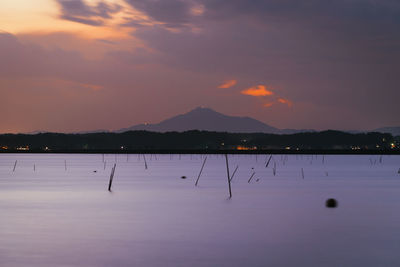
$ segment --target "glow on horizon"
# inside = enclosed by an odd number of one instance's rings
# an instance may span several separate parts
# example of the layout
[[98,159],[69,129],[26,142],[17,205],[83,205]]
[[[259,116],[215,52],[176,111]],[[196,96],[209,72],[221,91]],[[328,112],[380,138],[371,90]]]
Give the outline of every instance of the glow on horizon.
[[[68,32],[73,33],[82,38],[96,39],[97,38],[129,38],[129,32],[133,29],[125,29],[119,26],[123,19],[123,14],[116,14],[113,18],[108,20],[104,26],[92,26],[65,20],[59,18],[60,12],[60,6],[53,0],[2,0],[0,3],[0,31],[15,34],[47,34],[57,32]],[[99,1],[84,1],[89,4],[94,4]],[[121,4],[121,1],[106,1],[108,2]],[[125,12],[134,12],[127,9],[126,5],[124,5]]]

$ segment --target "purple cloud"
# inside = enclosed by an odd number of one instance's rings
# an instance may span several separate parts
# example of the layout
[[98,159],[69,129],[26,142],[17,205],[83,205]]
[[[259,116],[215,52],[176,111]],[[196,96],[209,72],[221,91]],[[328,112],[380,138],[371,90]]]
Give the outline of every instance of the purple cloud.
[[111,18],[112,15],[120,11],[122,7],[116,4],[115,5],[111,5],[104,2],[100,2],[95,6],[90,6],[85,3],[81,0],[56,0],[59,5],[61,9],[61,13],[60,18],[80,23],[94,26],[98,26],[103,25],[105,19]]

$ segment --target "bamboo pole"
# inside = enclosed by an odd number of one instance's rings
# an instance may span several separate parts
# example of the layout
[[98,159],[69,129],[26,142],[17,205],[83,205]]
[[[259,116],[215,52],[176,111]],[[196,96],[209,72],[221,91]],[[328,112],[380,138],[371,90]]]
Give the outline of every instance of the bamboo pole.
[[230,179],[229,170],[228,157],[226,153],[225,155],[226,162],[227,174],[228,182],[229,190],[230,198],[232,198],[231,183]]
[[253,172],[248,181],[248,183],[250,183],[255,174],[255,172]]
[[276,162],[274,162],[273,170],[273,174],[275,177],[276,173]]
[[232,175],[230,179],[232,181],[233,178],[238,168],[238,165],[237,165],[233,173],[232,174]]
[[270,162],[272,158],[272,155],[271,155],[268,160],[265,167],[267,168],[268,167]]
[[14,173],[17,165],[17,159],[14,164],[13,171]]
[[147,162],[145,156],[145,154],[143,154],[143,155],[145,166],[146,171],[148,169]]
[[111,171],[109,183],[108,190],[109,191],[111,192],[111,189],[114,175],[116,166],[116,163],[115,163]]
[[199,185],[198,184],[198,182],[202,172],[207,159],[207,158],[206,156],[204,160],[201,168],[199,174],[195,183],[195,186]]

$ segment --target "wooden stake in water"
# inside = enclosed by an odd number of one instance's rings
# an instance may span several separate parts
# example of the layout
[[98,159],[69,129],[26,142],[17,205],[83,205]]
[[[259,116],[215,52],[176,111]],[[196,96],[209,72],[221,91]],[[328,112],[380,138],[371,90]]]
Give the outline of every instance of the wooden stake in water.
[[14,164],[13,171],[14,172],[16,168],[17,164],[17,159]]
[[146,171],[148,167],[147,165],[147,162],[145,156],[145,154],[143,154],[143,155],[145,166]]
[[103,166],[104,164],[103,168],[105,171],[106,167],[106,161],[104,161]]
[[196,181],[195,184],[196,187],[197,185],[202,172],[207,159],[207,158],[206,156],[203,162],[202,166]]
[[276,173],[276,162],[274,162],[273,170],[273,174],[275,177]]
[[304,171],[302,167],[301,169],[301,173],[303,180],[304,178]]
[[231,178],[230,179],[231,182],[238,168],[238,165],[237,165],[233,173],[232,174]]
[[268,160],[265,167],[267,168],[268,167],[270,162],[272,158],[272,155],[271,155]]
[[35,172],[36,170],[36,165],[34,163],[34,168],[33,168]]
[[248,183],[250,183],[255,174],[255,173],[254,171],[248,180]]
[[112,183],[115,171],[116,166],[116,162],[113,167],[111,172],[110,177],[108,189],[108,191],[112,192],[111,191]]
[[229,190],[230,198],[232,198],[231,183],[229,172],[229,170],[228,157],[226,153],[225,155],[226,162],[227,174],[228,182]]
[[65,171],[67,171],[67,164],[65,159],[64,161]]

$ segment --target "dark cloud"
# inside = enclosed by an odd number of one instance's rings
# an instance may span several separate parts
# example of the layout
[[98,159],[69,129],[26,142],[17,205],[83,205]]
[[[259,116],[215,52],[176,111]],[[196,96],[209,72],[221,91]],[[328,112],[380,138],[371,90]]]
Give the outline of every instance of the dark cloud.
[[121,5],[111,5],[104,2],[100,2],[94,6],[90,6],[85,3],[81,0],[56,0],[61,8],[61,13],[60,18],[76,22],[90,25],[94,26],[98,26],[103,25],[105,19],[111,18],[112,14],[118,13],[121,9]]
[[181,0],[150,0],[146,1],[138,0],[124,0],[136,9],[146,14],[157,21],[161,22],[168,23],[170,27],[177,27],[183,24],[191,22],[191,17],[190,10],[193,5],[193,1]]

